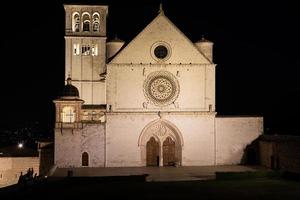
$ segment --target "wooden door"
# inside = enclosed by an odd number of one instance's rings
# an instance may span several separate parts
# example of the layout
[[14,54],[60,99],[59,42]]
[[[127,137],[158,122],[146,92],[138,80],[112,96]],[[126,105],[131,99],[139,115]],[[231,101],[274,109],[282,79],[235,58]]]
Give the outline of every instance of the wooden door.
[[153,137],[152,136],[148,142],[147,141],[146,150],[146,157],[147,161],[146,165],[149,166],[159,166],[159,145]]
[[87,151],[86,153],[85,151],[82,155],[82,166],[88,166],[89,164],[89,159]]
[[175,164],[176,159],[175,158],[175,143],[172,139],[171,137],[167,137],[165,141],[163,143],[163,165],[166,166],[174,166]]

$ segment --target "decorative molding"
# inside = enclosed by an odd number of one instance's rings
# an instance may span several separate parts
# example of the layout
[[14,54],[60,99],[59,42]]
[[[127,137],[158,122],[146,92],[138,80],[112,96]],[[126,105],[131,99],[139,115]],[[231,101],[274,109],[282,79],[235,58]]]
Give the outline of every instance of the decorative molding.
[[[200,115],[211,116],[215,116],[217,113],[218,112],[200,111],[160,111],[160,115]],[[109,115],[152,115],[157,116],[158,114],[158,112],[156,111],[149,111],[145,112],[135,111],[116,111],[112,112],[107,112],[104,114]]]
[[155,124],[151,127],[150,127],[148,131],[151,131],[149,132],[153,133],[158,136],[161,137],[165,135],[167,131],[167,129],[162,123],[159,123]]
[[143,102],[143,108],[145,108],[146,109],[148,105],[148,102]]
[[174,102],[174,106],[176,109],[179,108],[179,103],[178,102]]
[[145,76],[145,75],[146,70],[144,66],[143,71],[143,76]]
[[138,144],[140,146],[145,146],[148,140],[152,137],[156,138],[159,143],[163,145],[163,141],[168,137],[171,137],[175,142],[177,147],[182,147],[184,144],[182,135],[178,128],[175,125],[168,121],[163,119],[159,119],[149,123],[147,126],[145,126],[141,133],[139,137]]

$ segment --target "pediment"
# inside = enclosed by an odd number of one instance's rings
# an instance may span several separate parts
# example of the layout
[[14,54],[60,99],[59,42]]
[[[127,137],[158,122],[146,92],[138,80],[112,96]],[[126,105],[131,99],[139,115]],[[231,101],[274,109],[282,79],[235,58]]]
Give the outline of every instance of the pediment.
[[125,64],[131,63],[135,64],[144,63],[156,63],[179,64],[179,63],[186,64],[192,63],[195,64],[209,64],[211,63],[197,48],[164,14],[160,14],[147,26],[124,48],[113,58],[110,64]]

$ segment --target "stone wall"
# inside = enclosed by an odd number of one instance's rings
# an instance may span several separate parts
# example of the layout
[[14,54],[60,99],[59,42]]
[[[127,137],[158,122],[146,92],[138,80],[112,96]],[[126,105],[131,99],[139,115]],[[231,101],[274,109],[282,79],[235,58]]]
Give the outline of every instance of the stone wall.
[[[80,98],[85,101],[85,104],[105,104],[105,83],[100,81],[99,74],[103,73],[105,69],[105,61],[106,47],[105,38],[87,37],[89,38],[79,37],[66,37],[66,64],[65,73],[66,79],[70,75],[72,79],[72,84],[78,89]],[[77,45],[76,44],[80,45],[89,44],[89,45],[93,44],[98,46],[98,56],[90,56],[73,55],[73,45]]]
[[[108,65],[107,88],[107,104],[111,105],[114,112],[127,112],[160,111],[214,111],[215,105],[215,82],[214,75],[215,77],[214,65],[178,64],[171,65],[147,64],[127,64],[113,65]],[[153,73],[163,73],[167,71],[170,73],[174,79],[178,81],[178,86],[172,89],[178,91],[178,96],[173,102],[168,105],[162,106],[158,106],[154,105],[153,101],[148,99],[145,91],[149,89],[145,84],[149,78]]]
[[167,60],[165,60],[165,63],[198,63],[209,64],[210,62],[202,55],[194,44],[164,15],[159,15],[149,24],[114,58],[111,62],[115,64],[118,63],[156,63],[157,60],[153,54],[153,48],[156,44],[160,42],[164,44],[168,47],[169,55]]
[[[99,74],[105,72],[106,50],[106,17],[108,13],[108,6],[90,5],[64,5],[65,11],[65,79],[71,76],[74,85],[79,90],[80,98],[84,100],[86,104],[105,104],[105,83],[101,82],[100,79]],[[86,12],[92,16],[96,12],[100,15],[99,20],[99,31],[86,31],[72,32],[72,19],[75,12],[81,15]],[[82,55],[82,47],[90,46],[89,55]],[[92,46],[95,47],[93,57],[92,54]],[[78,48],[74,53],[74,45]]]
[[104,123],[83,123],[83,129],[55,129],[55,163],[57,167],[82,167],[82,153],[87,152],[89,156],[89,167],[104,167],[104,141],[105,143],[104,134]]
[[[150,137],[154,136],[161,146],[168,135],[175,140],[177,160],[182,166],[192,166],[240,164],[245,153],[245,148],[262,134],[263,122],[262,117],[215,117],[215,112],[151,112],[145,113],[122,112],[118,113],[109,111],[106,115],[106,124],[86,123],[83,129],[57,129],[55,137],[55,162],[58,167],[82,167],[81,162],[81,156],[83,152],[88,152],[90,159],[90,167],[117,167],[146,166],[146,144]],[[160,157],[160,164],[162,164],[162,154]]]
[[289,136],[279,135],[273,136],[269,135],[265,135],[260,138],[259,144],[260,156],[260,161],[261,165],[269,168],[274,169],[286,170],[294,172],[300,172],[300,136]]
[[21,171],[24,175],[25,174],[29,168],[33,168],[34,172],[34,175],[36,172],[38,176],[39,174],[39,157],[0,157],[0,187],[17,183],[20,175],[21,175]]
[[[123,49],[119,52],[107,66],[106,93],[107,91],[107,104],[112,106],[112,111],[117,112],[137,112],[174,111],[215,111],[215,64],[212,64],[182,32],[176,28],[172,22],[164,15],[158,15],[146,28]],[[165,80],[174,80],[178,81],[178,87],[176,83],[169,87],[167,83],[173,81],[161,81],[160,85],[164,88],[172,88],[172,93],[179,93],[177,97],[165,105],[159,105],[149,97],[145,91],[154,90],[155,83],[153,87],[145,87],[149,78],[155,71]],[[158,45],[163,45],[167,50],[167,56],[163,59],[158,59],[154,54],[154,50]],[[166,94],[168,89],[164,89],[160,94]],[[161,75],[168,71],[170,74],[166,76]]]
[[[162,130],[166,125],[167,133],[169,129],[177,134],[179,136],[174,140],[181,140],[176,142],[181,145],[182,156],[179,159],[182,166],[191,166],[214,165],[214,113],[197,113],[191,112],[189,113],[160,113],[158,116],[158,113],[108,113],[107,118],[107,166],[110,167],[133,166],[145,166],[146,164],[145,160],[146,154],[142,147],[148,141],[139,141],[148,128],[151,129],[152,124],[162,122]],[[166,136],[162,134],[156,138],[161,145]],[[159,131],[153,128],[153,136],[157,135]]]
[[216,120],[216,165],[240,164],[244,155],[246,147],[263,133],[263,117],[217,117]]
[[40,164],[39,171],[41,175],[47,175],[54,164],[54,149],[53,145],[52,148],[47,148],[41,149],[39,154],[40,160]]

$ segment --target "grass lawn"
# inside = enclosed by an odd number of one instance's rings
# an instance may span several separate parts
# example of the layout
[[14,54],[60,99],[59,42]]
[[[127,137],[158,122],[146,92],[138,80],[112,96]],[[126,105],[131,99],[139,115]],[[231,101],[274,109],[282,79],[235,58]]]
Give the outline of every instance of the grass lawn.
[[53,199],[51,200],[65,198],[82,199],[86,200],[87,198],[106,199],[193,199],[240,199],[245,200],[268,199],[277,200],[300,199],[300,182],[281,179],[263,178],[256,178],[237,180],[223,180],[201,181],[177,182],[144,182],[140,180],[105,180],[97,178],[66,178],[58,180],[49,180],[45,183],[38,184],[27,188],[5,188],[0,190],[0,199]]

